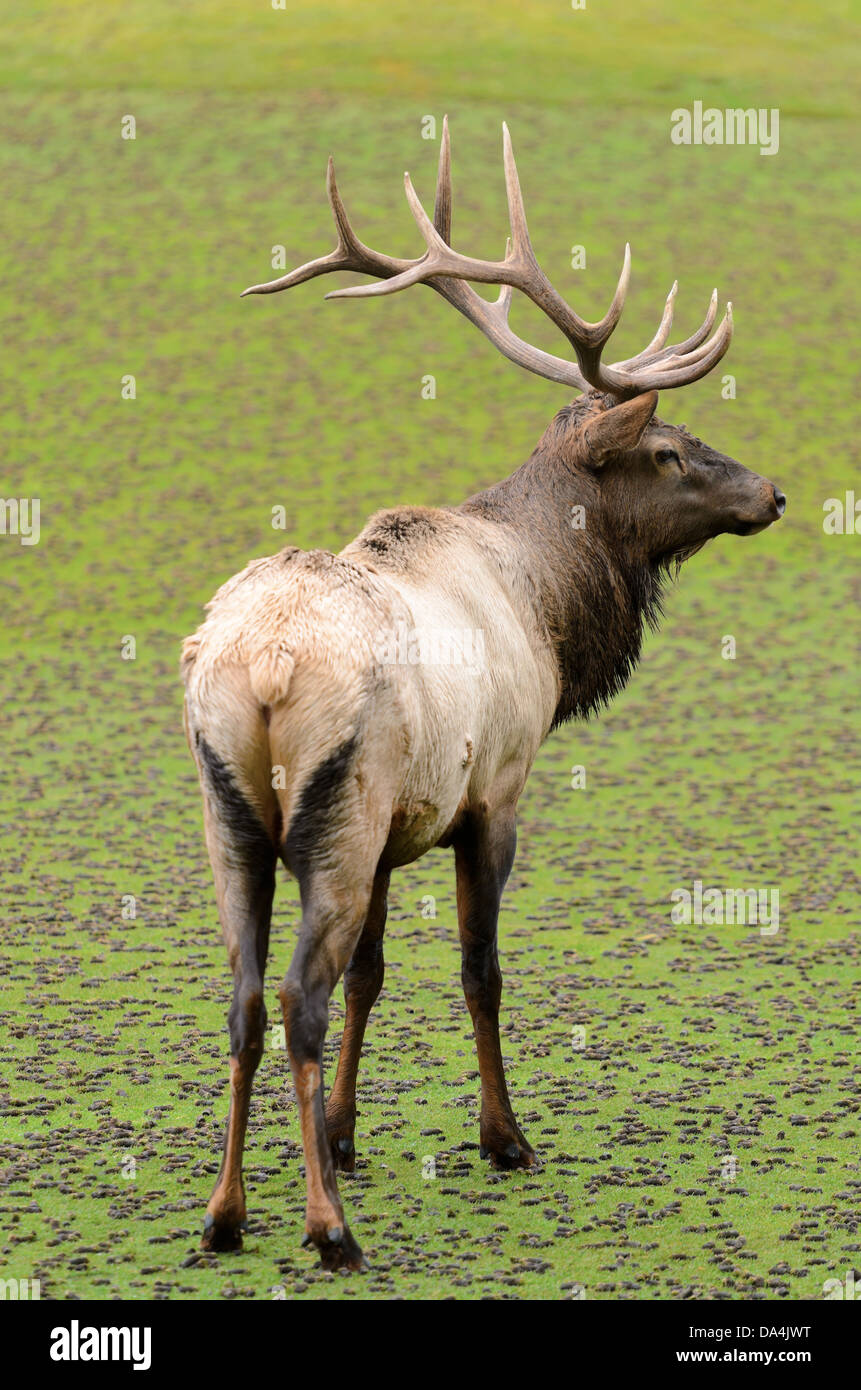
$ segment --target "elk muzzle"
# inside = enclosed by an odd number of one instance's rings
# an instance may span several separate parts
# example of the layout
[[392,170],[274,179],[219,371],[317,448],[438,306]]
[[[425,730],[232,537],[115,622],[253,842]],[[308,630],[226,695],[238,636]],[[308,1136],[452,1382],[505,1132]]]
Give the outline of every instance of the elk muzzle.
[[731,524],[727,528],[731,533],[743,536],[755,534],[761,531],[783,516],[786,505],[785,495],[780,489],[765,478],[754,477],[750,496],[741,501],[732,514]]

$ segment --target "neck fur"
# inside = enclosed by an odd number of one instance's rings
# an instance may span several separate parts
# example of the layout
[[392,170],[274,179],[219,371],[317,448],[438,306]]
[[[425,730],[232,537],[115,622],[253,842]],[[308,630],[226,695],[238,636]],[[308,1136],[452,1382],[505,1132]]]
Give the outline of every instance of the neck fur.
[[[458,511],[475,513],[509,528],[515,534],[522,561],[532,575],[538,620],[553,648],[559,672],[561,690],[552,728],[571,718],[588,718],[624,687],[639,659],[645,626],[656,627],[662,614],[661,598],[666,566],[638,554],[633,535],[622,536],[602,507],[601,489],[589,471],[564,462],[545,437],[528,461],[509,478],[463,503]],[[576,529],[572,523],[577,505],[585,509],[585,529]]]

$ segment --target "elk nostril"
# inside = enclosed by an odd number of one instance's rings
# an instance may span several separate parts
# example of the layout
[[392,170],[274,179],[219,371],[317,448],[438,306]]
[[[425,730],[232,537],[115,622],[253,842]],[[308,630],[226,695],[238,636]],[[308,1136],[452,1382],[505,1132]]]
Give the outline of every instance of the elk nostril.
[[786,506],[786,500],[785,496],[779,488],[773,486],[773,497],[779,516],[783,516]]

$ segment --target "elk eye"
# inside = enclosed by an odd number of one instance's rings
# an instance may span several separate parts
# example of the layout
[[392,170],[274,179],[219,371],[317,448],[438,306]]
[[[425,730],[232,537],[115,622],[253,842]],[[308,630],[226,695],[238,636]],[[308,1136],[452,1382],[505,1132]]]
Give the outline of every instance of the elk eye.
[[660,448],[655,453],[655,458],[658,463],[667,463],[673,461],[680,463],[679,457],[675,449],[671,448]]

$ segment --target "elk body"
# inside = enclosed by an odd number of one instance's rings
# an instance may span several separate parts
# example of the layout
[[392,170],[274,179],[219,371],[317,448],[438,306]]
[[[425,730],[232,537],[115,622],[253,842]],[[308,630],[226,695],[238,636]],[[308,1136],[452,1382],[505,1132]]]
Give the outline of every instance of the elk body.
[[[338,291],[341,297],[386,293],[425,281],[475,324],[513,362],[585,393],[556,416],[528,461],[504,481],[452,508],[404,507],[378,513],[340,554],[292,549],[253,562],[218,591],[198,632],[185,642],[186,729],[203,791],[205,831],[235,986],[230,1016],[230,1108],[221,1171],[207,1210],[203,1245],[216,1251],[238,1247],[247,1217],[240,1165],[253,1077],[263,1049],[265,968],[277,859],[299,880],[302,924],[280,997],[302,1129],[307,1181],[306,1235],[327,1268],[360,1267],[363,1257],[345,1221],[334,1172],[353,1169],[356,1075],[366,1022],[383,980],[383,935],[390,873],[438,845],[454,848],[464,993],[474,1024],[481,1080],[480,1153],[502,1168],[535,1165],[535,1155],[515,1120],[504,1076],[498,1028],[501,986],[496,940],[500,898],[515,855],[515,809],[540,743],[562,721],[595,711],[625,684],[638,658],[644,626],[657,621],[666,571],[720,533],[750,534],[782,515],[785,498],[771,483],[655,415],[658,393],[704,376],[726,351],[732,332],[731,307],[715,333],[716,294],[700,331],[668,348],[675,285],[654,339],[638,357],[607,366],[601,352],[621,313],[631,263],[628,250],[614,301],[599,324],[585,323],[551,287],[532,254],[508,132],[503,139],[512,236],[503,262],[484,262],[457,254],[451,248],[448,125],[444,126],[434,218],[427,218],[407,179],[407,193],[429,249],[415,262],[383,256],[359,243],[345,215],[330,162],[328,187],[339,238],[336,251],[252,292],[273,292],[334,269],[365,271],[379,282]],[[516,336],[507,323],[512,289],[520,289],[558,325],[574,350],[576,363],[539,351]],[[392,635],[442,632],[481,634],[478,661],[392,660]],[[324,1104],[323,1045],[331,993],[343,973],[347,1014],[335,1082]],[[466,280],[503,286],[496,302],[485,301]]]

